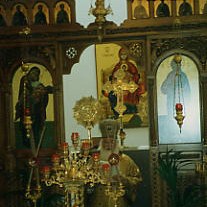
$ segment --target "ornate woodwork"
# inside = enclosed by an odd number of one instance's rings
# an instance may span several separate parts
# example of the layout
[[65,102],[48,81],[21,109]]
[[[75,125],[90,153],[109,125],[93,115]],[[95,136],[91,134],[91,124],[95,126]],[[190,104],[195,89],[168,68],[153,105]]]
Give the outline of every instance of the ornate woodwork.
[[[3,166],[0,170],[0,180],[4,181],[4,172],[11,172],[11,181],[14,187],[9,183],[6,185],[13,190],[20,184],[15,182],[19,179],[12,174],[16,168],[16,162],[22,167],[30,155],[28,151],[16,151],[14,141],[14,126],[11,124],[13,115],[12,108],[12,93],[11,86],[13,75],[22,61],[39,63],[45,66],[51,74],[56,91],[54,95],[55,119],[55,135],[57,138],[57,147],[60,142],[65,139],[64,130],[63,94],[62,75],[70,73],[73,65],[79,61],[81,55],[85,48],[93,44],[99,43],[97,25],[92,23],[86,28],[76,22],[75,5],[75,0],[64,0],[71,7],[71,23],[62,25],[55,23],[54,13],[56,4],[60,2],[59,0],[52,1],[48,0],[37,1],[35,0],[5,0],[0,3],[0,7],[4,8],[7,13],[7,21],[8,25],[4,27],[0,27],[0,130],[0,167]],[[199,69],[199,74],[201,94],[201,109],[203,145],[207,145],[207,96],[205,92],[207,88],[207,20],[206,15],[199,14],[199,5],[197,0],[194,0],[194,15],[178,17],[176,14],[176,1],[171,1],[172,15],[169,17],[158,18],[154,16],[154,6],[153,1],[149,1],[149,18],[143,19],[133,19],[131,8],[133,1],[127,0],[128,18],[119,27],[112,22],[105,22],[102,43],[115,42],[129,49],[131,57],[135,60],[138,65],[142,65],[146,72],[147,78],[148,101],[149,109],[150,153],[151,173],[152,193],[152,199],[153,207],[160,207],[167,206],[166,199],[162,203],[161,191],[158,186],[166,190],[166,186],[162,185],[156,172],[158,148],[157,121],[156,107],[156,72],[158,63],[163,56],[171,51],[184,51],[195,59]],[[18,3],[24,5],[28,13],[28,23],[27,27],[31,29],[31,32],[27,34],[24,33],[25,26],[11,26],[12,10]],[[33,25],[32,11],[35,5],[40,2],[45,4],[49,10],[48,14],[49,24],[45,25]],[[7,199],[11,202],[8,206],[17,206],[20,199],[17,198],[13,199]],[[42,151],[42,159],[51,155],[53,149]],[[178,18],[181,23],[178,31],[174,27]],[[6,157],[5,161],[1,161],[1,157]],[[0,189],[4,187],[4,183]],[[163,198],[167,198],[166,194]]]

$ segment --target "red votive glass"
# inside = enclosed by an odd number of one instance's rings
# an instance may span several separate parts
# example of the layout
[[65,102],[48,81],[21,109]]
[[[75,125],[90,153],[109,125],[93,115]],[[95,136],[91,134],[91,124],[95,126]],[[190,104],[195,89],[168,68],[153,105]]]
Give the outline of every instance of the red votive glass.
[[100,155],[100,153],[96,152],[94,154],[93,152],[92,158],[93,156],[93,160],[96,162],[99,161]]
[[60,156],[56,153],[52,155],[52,162],[59,162],[60,160]]
[[82,143],[82,150],[89,150],[90,148],[90,141],[88,140],[83,140]]
[[29,116],[30,114],[30,109],[29,108],[25,108],[24,112],[26,116]]
[[42,172],[46,174],[50,172],[50,167],[48,166],[43,166],[42,171]]
[[183,105],[180,103],[176,103],[176,106],[175,107],[177,111],[179,111],[183,110]]
[[109,171],[110,165],[107,163],[106,163],[102,165],[102,168],[104,172],[105,172]]

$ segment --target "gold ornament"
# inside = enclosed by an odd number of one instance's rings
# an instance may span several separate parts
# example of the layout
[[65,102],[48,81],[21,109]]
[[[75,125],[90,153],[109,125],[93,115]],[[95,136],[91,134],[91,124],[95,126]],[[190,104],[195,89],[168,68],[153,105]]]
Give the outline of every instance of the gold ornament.
[[74,113],[74,117],[77,121],[78,123],[87,128],[89,127],[93,127],[96,123],[98,123],[100,119],[102,119],[104,111],[104,109],[100,102],[91,96],[89,97],[84,97],[77,101],[74,108],[73,109]]
[[74,117],[77,121],[77,123],[85,127],[88,131],[88,134],[90,140],[91,138],[91,130],[94,126],[96,124],[101,120],[104,118],[105,111],[103,105],[97,100],[93,97],[92,96],[88,97],[84,97],[77,101],[73,109],[74,113]]

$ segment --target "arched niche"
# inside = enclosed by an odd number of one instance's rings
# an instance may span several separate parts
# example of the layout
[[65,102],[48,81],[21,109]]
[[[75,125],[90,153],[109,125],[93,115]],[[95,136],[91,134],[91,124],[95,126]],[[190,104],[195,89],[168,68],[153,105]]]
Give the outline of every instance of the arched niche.
[[[54,13],[54,18],[56,23],[71,23],[72,19],[70,18],[72,18],[71,9],[70,5],[67,2],[63,1],[59,1],[61,2],[57,2],[55,6]],[[58,16],[60,16],[59,18],[58,20]]]
[[[72,132],[76,131],[80,133],[81,138],[85,138],[87,136],[87,132],[83,126],[79,125],[73,117],[73,108],[76,102],[80,99],[85,96],[91,96],[91,95],[100,100],[103,96],[101,92],[104,80],[108,79],[110,73],[115,66],[119,61],[119,56],[118,54],[121,47],[125,48],[130,52],[129,58],[131,62],[137,66],[140,77],[140,84],[142,80],[144,88],[146,83],[145,78],[146,67],[144,42],[142,39],[141,41],[108,43],[100,44],[96,44],[88,46],[81,54],[78,62],[74,64],[69,75],[63,75],[63,92],[64,102],[65,132],[66,140],[70,141],[70,136]],[[140,98],[139,112],[144,111],[144,117],[145,122],[141,122],[139,126],[126,128],[127,137],[126,140],[126,145],[137,147],[149,145],[148,126],[148,119],[147,92]],[[97,137],[102,136],[97,125],[92,129],[92,136]]]
[[[17,106],[20,106],[16,103],[23,101],[25,101],[25,105],[29,106],[31,116],[32,118],[32,109],[34,108],[35,112],[40,114],[43,118],[45,112],[41,109],[42,104],[45,104],[46,108],[45,126],[45,130],[43,135],[41,144],[40,148],[55,148],[57,143],[55,139],[54,111],[54,96],[53,91],[49,93],[47,99],[46,96],[43,99],[41,93],[49,92],[47,91],[43,92],[37,89],[40,85],[46,87],[42,90],[48,90],[47,87],[53,88],[53,83],[52,76],[44,65],[37,63],[29,62],[25,64],[28,68],[26,72],[22,70],[22,65],[18,67],[13,76],[12,83],[12,103],[13,115],[12,119],[14,123],[15,139],[15,149],[19,150],[31,148],[30,141],[25,143],[24,137],[24,133],[22,130],[20,122],[19,111]],[[31,85],[32,88],[27,91],[28,95],[24,94],[24,87],[21,83],[24,77],[35,67],[39,68],[40,72],[39,76],[39,80],[33,82]],[[37,149],[38,143],[37,141],[36,147]],[[25,113],[22,110],[21,112]],[[48,89],[51,90],[53,89]]]
[[[158,144],[191,144],[200,144],[202,140],[201,129],[201,105],[199,75],[199,61],[191,53],[181,50],[175,50],[167,53],[162,56],[156,63],[156,98],[156,104],[157,108],[156,112],[157,116],[157,130]],[[177,89],[176,74],[176,66],[172,64],[174,63],[174,58],[178,53],[182,59],[181,64],[181,91],[180,98],[182,99],[184,108],[183,111],[184,118],[183,123],[180,128],[175,118],[176,114],[175,106],[178,100],[177,99],[178,93]]]
[[[36,3],[33,8],[32,15],[33,13],[33,19],[32,23],[35,24],[48,24],[50,23],[49,14],[49,10],[48,6],[44,3],[39,2],[41,3]],[[45,19],[44,17],[45,15]],[[43,9],[40,9],[41,8]]]

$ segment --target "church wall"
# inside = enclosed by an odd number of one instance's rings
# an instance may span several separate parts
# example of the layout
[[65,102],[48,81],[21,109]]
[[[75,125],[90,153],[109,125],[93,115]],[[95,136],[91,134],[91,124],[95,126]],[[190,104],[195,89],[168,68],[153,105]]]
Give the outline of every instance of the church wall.
[[[74,130],[79,132],[81,137],[87,136],[87,130],[82,126],[77,124],[77,123],[73,116],[73,108],[76,102],[83,97],[92,95],[94,98],[98,98],[97,93],[96,68],[95,63],[94,44],[84,51],[80,58],[80,62],[74,65],[70,75],[63,75],[63,89],[64,93],[65,123],[65,127],[66,131],[65,134],[66,138],[70,143],[70,135]],[[142,127],[138,128],[128,128],[124,129],[127,135],[125,141],[125,146],[130,147],[136,147],[142,149],[149,148],[149,136],[148,127]],[[92,137],[101,137],[101,135],[98,124],[92,129]],[[75,91],[74,89],[75,86]]]

